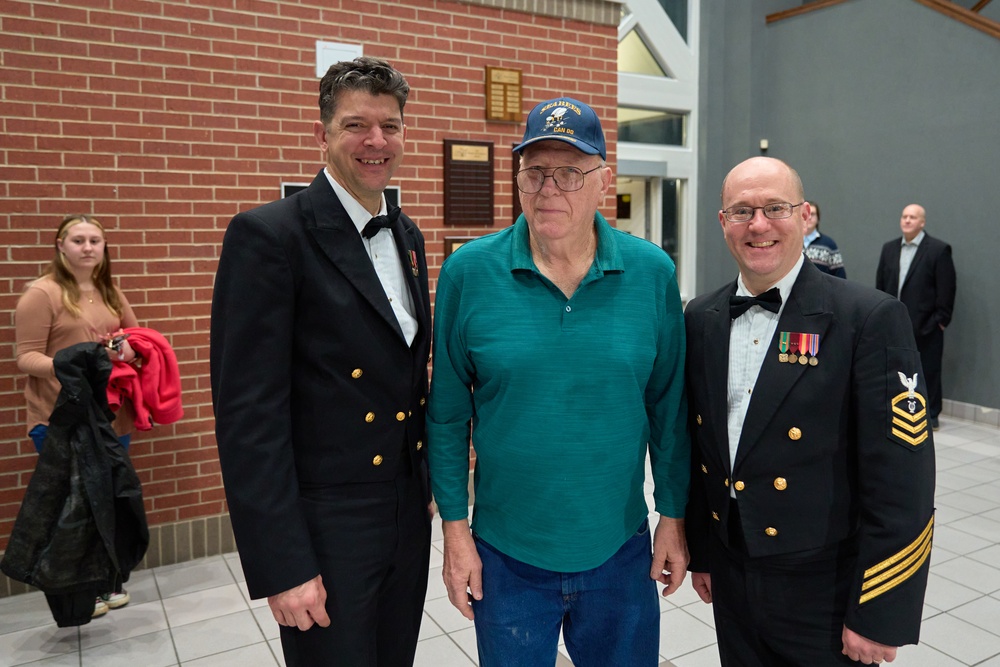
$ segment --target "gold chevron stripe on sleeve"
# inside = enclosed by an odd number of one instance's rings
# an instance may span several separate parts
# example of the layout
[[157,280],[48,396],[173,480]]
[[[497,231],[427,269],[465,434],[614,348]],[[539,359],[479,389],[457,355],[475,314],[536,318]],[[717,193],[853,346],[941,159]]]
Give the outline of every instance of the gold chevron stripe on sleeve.
[[862,585],[862,590],[864,591],[879,585],[904,571],[912,565],[915,560],[919,559],[928,548],[930,544],[929,540],[922,544],[918,550],[910,554],[903,560],[891,568],[876,576],[866,579]]
[[923,420],[913,424],[908,423],[895,417],[892,420],[893,425],[911,434],[917,434],[926,430],[927,425],[927,421]]
[[892,556],[865,571],[862,591],[867,591],[862,594],[859,601],[862,604],[901,584],[918,571],[926,561],[931,551],[934,520],[932,516],[924,530],[914,541]]
[[899,585],[919,571],[929,556],[932,547],[929,542],[923,549],[917,561],[910,567],[895,578],[885,583],[877,588],[862,595],[858,603],[862,604],[886,592]]
[[929,436],[926,430],[919,436],[915,438],[903,432],[896,428],[893,428],[891,434],[914,446],[918,445],[925,441]]
[[895,554],[865,571],[864,578],[866,579],[877,574],[886,568],[905,558],[907,554],[915,550],[925,541],[926,541],[932,532],[934,519],[933,515],[919,536],[911,543]]

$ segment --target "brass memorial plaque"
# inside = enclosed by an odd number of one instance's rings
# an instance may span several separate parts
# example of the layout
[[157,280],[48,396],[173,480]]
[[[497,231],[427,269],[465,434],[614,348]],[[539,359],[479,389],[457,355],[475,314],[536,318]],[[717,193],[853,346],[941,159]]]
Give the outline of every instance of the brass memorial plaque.
[[521,70],[486,66],[485,86],[486,94],[486,119],[493,121],[505,121],[520,122],[522,118],[522,83]]

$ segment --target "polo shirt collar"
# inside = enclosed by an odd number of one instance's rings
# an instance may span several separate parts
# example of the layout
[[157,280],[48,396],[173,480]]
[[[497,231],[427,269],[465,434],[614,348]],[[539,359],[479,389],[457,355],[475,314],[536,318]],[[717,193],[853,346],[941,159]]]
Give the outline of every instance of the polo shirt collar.
[[[597,248],[593,267],[597,271],[604,273],[624,271],[624,264],[621,253],[615,238],[614,230],[601,213],[596,212],[594,222],[597,233]],[[515,222],[512,232],[510,263],[510,271],[526,270],[538,273],[538,269],[533,260],[530,248],[529,229],[523,212]]]

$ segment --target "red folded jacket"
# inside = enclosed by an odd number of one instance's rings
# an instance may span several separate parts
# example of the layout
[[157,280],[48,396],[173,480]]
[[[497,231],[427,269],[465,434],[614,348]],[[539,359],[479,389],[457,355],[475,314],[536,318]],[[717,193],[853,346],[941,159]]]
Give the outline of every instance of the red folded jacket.
[[128,343],[142,360],[140,368],[120,361],[114,363],[107,389],[108,402],[111,409],[117,411],[126,398],[130,399],[135,409],[135,427],[140,430],[150,430],[154,423],[169,424],[179,420],[183,415],[181,400],[181,385],[178,365],[175,354],[164,336],[155,330],[141,327],[130,327],[123,331],[129,334]]

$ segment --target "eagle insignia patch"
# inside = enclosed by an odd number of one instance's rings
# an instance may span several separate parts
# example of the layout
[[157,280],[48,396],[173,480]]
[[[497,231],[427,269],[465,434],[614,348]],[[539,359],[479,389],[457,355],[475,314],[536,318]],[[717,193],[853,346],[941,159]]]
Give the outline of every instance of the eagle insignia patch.
[[908,377],[902,372],[898,372],[899,381],[906,390],[893,397],[890,401],[890,406],[892,414],[890,435],[900,443],[916,447],[929,438],[929,432],[925,397],[916,391],[918,379],[918,374],[914,373],[912,377]]

